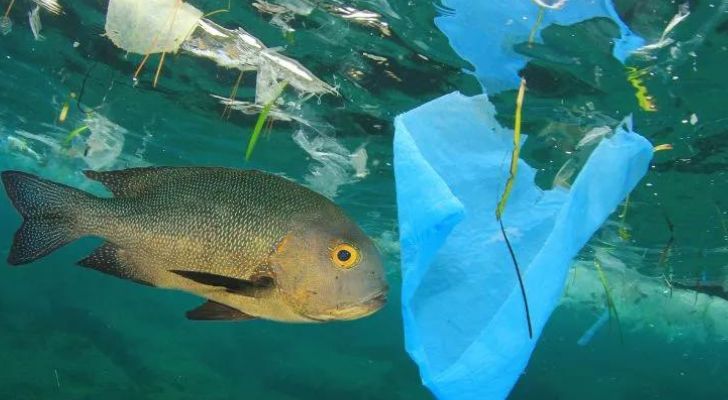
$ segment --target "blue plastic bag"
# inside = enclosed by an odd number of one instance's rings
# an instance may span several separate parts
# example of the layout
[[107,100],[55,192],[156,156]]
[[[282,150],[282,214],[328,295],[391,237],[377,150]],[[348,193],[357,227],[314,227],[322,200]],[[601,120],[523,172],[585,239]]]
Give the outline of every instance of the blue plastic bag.
[[[525,66],[527,59],[513,50],[514,45],[527,42],[538,16],[539,9],[533,0],[490,1],[486,0],[443,0],[442,5],[454,11],[435,18],[436,26],[447,35],[454,50],[463,58],[475,65],[475,74],[484,88],[490,93],[517,87],[519,83],[518,71]],[[644,40],[632,32],[620,19],[611,0],[568,0],[562,9],[545,11],[540,27],[555,23],[566,25],[597,17],[611,18],[619,26],[621,37],[615,43],[613,53],[616,58],[623,62],[631,52],[644,45]]]
[[495,217],[495,209],[507,178],[513,135],[511,130],[500,127],[495,118],[495,109],[484,94],[470,98],[454,92],[397,117],[395,122],[394,157],[403,275],[402,301],[406,348],[419,367],[424,384],[440,399],[477,400],[505,398],[524,369],[546,321],[561,297],[567,272],[574,256],[646,173],[653,151],[647,140],[623,126],[596,148],[570,189],[540,190],[534,183],[535,171],[520,159],[516,183],[502,219],[521,268],[531,310],[534,338],[529,338],[524,307],[513,265]]

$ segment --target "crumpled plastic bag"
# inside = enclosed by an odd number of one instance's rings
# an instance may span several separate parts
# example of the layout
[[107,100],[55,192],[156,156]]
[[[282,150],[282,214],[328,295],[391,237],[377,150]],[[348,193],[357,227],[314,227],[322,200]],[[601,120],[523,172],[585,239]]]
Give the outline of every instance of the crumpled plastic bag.
[[514,188],[503,216],[504,225],[520,266],[531,311],[534,337],[529,338],[523,302],[512,262],[495,217],[495,209],[508,176],[508,166],[513,146],[513,131],[500,127],[495,118],[495,109],[484,94],[470,98],[453,92],[398,117],[395,122],[394,159],[402,260],[402,302],[406,349],[419,367],[423,382],[439,399],[476,400],[505,398],[524,369],[547,319],[559,301],[573,257],[646,173],[653,151],[649,141],[632,131],[628,123],[621,125],[611,137],[604,139],[591,155],[569,191],[561,188],[543,191],[534,184],[535,170],[520,160]]
[[[475,74],[483,87],[492,93],[517,87],[519,83],[518,71],[525,66],[527,59],[513,50],[514,45],[527,42],[538,16],[539,9],[533,0],[491,1],[456,0],[442,0],[443,10],[452,9],[435,19],[436,25],[449,39],[451,45],[456,52],[475,66]],[[554,23],[568,25],[596,17],[604,17],[612,19],[619,27],[621,38],[615,41],[613,53],[616,58],[623,62],[632,52],[645,44],[644,39],[633,33],[621,20],[614,7],[613,0],[568,0],[561,9],[545,11],[540,27],[542,28]]]

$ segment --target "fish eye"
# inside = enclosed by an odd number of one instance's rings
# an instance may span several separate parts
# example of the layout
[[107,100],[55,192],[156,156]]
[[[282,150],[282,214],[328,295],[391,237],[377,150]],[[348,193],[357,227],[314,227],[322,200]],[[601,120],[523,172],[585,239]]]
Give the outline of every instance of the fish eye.
[[360,259],[360,254],[358,249],[351,245],[344,243],[337,245],[331,249],[330,257],[332,261],[337,267],[345,269],[350,269],[354,267],[359,263]]

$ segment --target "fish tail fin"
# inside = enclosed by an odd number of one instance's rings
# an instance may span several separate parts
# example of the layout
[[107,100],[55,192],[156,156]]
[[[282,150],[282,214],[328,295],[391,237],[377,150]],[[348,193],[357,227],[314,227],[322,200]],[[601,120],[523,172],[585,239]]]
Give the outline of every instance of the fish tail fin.
[[12,246],[7,260],[10,265],[19,265],[31,262],[48,254],[81,236],[75,229],[75,210],[81,202],[87,201],[91,196],[77,189],[49,181],[30,174],[18,171],[3,171],[1,176],[7,195],[24,220],[21,226],[15,234]]

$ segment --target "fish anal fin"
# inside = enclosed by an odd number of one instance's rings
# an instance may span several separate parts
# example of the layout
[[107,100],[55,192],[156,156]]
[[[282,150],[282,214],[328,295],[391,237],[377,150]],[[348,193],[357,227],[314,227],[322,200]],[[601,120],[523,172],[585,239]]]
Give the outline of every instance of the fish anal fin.
[[256,317],[251,316],[236,309],[214,301],[210,300],[200,306],[187,312],[186,317],[191,320],[247,320],[256,319]]
[[88,256],[77,263],[78,265],[89,268],[124,279],[131,280],[135,282],[151,286],[155,286],[139,274],[137,269],[133,265],[125,256],[124,251],[110,242],[106,242],[95,250]]

